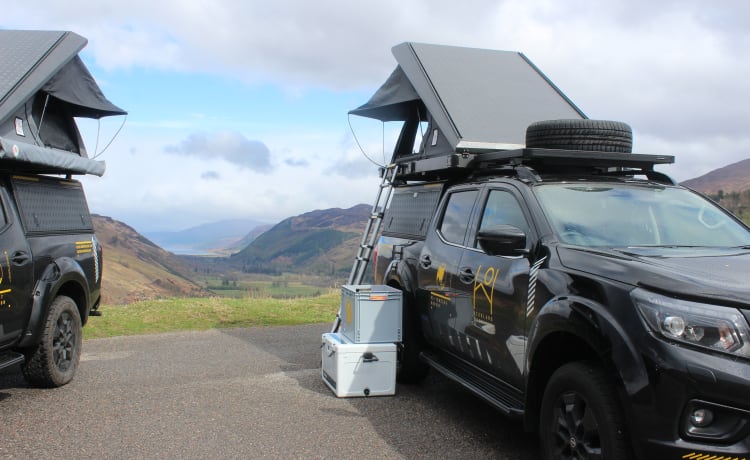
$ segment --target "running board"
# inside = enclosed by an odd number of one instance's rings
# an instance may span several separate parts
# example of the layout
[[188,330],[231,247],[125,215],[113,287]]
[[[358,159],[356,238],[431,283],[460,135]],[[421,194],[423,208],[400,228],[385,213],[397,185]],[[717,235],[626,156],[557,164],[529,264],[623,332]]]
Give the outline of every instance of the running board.
[[419,356],[430,366],[448,378],[456,382],[487,402],[500,411],[509,416],[522,417],[525,409],[520,392],[483,370],[448,354],[429,351],[423,351]]
[[19,353],[11,352],[4,352],[0,354],[0,369],[6,368],[11,366],[15,364],[22,363],[24,360],[24,355]]

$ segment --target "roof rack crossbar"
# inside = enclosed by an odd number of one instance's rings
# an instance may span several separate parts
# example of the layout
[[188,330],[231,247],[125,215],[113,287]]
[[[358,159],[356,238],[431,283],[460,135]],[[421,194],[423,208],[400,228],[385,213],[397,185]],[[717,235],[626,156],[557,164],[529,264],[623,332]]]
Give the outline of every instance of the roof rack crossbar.
[[674,156],[567,150],[532,148],[524,148],[483,153],[454,153],[431,158],[402,158],[397,161],[398,169],[396,179],[422,181],[438,180],[459,175],[465,175],[480,171],[489,171],[521,165],[532,166],[535,170],[543,172],[563,170],[567,168],[598,168],[604,170],[608,168],[622,168],[638,170],[644,173],[653,171],[654,165],[674,163]]

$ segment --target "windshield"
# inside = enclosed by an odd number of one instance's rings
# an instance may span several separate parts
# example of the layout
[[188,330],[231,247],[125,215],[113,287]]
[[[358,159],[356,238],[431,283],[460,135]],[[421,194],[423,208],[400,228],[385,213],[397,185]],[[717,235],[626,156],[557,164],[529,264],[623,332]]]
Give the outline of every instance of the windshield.
[[551,225],[561,242],[577,245],[607,247],[657,246],[730,247],[750,245],[750,232],[711,202],[686,189],[648,184],[583,183],[579,184],[543,184],[534,189]]

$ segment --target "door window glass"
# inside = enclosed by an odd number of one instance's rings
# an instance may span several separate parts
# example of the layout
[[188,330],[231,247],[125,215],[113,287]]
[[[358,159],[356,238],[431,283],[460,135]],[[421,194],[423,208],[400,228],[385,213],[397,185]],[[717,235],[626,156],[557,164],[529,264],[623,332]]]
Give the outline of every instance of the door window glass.
[[[495,226],[504,224],[514,226],[529,234],[529,227],[520,205],[514,196],[510,192],[499,190],[491,190],[484,209],[479,231]],[[479,247],[477,242],[474,247]]]
[[477,190],[471,190],[453,193],[449,197],[439,229],[440,233],[446,241],[458,244],[463,244],[470,217],[477,194]]

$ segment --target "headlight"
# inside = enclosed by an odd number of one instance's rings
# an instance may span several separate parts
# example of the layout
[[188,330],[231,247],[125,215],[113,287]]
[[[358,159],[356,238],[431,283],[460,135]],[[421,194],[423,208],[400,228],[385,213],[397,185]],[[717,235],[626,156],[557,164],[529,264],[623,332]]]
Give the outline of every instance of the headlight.
[[667,339],[750,359],[750,329],[746,320],[737,309],[674,299],[639,289],[631,291],[631,297],[638,308],[644,321],[649,329]]

